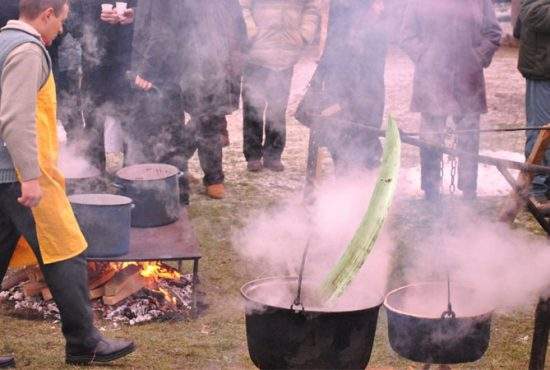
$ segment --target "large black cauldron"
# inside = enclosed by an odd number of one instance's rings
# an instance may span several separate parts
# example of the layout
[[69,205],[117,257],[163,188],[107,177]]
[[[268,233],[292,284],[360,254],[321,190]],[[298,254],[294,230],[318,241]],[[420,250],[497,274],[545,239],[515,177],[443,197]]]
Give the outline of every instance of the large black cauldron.
[[259,279],[248,283],[241,288],[241,292],[246,301],[246,328],[249,353],[254,364],[261,369],[365,369],[370,359],[376,328],[381,299],[374,299],[370,302],[356,302],[357,306],[350,309],[329,311],[307,308],[308,283],[304,284],[303,294],[306,304],[304,310],[295,310],[290,308],[297,285],[297,278],[293,277]]
[[422,283],[403,287],[390,292],[386,297],[384,304],[387,311],[390,346],[400,355],[410,360],[423,363],[440,364],[453,364],[477,361],[483,356],[489,346],[491,318],[492,314],[491,310],[479,304],[479,299],[472,290],[462,287],[452,287],[451,292],[451,300],[456,317],[452,318],[442,318],[441,314],[447,309],[447,283]]

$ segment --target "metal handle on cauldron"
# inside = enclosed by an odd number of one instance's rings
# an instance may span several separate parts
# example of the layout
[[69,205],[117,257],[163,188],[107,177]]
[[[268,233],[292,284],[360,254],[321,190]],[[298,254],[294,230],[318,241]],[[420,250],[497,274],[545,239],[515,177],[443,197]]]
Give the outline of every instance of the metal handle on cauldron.
[[[312,236],[310,235],[308,239],[302,256],[300,269],[298,279],[298,284],[297,295],[294,300],[290,307],[290,309],[295,311],[296,313],[301,312],[305,312],[305,309],[301,301],[302,284],[303,278],[303,273],[305,268],[305,264],[307,256],[311,243]],[[299,306],[302,309],[298,309]]]
[[456,318],[456,314],[452,309],[451,299],[450,280],[450,275],[451,274],[447,273],[447,310],[442,313],[441,318],[442,319],[454,319]]

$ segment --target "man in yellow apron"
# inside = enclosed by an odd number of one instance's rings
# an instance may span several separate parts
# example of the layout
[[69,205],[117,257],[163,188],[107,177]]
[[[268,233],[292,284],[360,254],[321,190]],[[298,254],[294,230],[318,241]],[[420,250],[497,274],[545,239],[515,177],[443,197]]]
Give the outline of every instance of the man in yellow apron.
[[[68,0],[20,0],[20,20],[10,21],[0,32],[0,282],[4,276],[10,263],[25,264],[34,262],[28,259],[29,255],[38,262],[60,312],[63,332],[66,340],[66,362],[70,364],[88,364],[94,362],[109,362],[132,352],[135,347],[132,341],[113,341],[103,338],[94,326],[89,300],[86,258],[82,255],[87,246],[75,218],[65,193],[64,178],[57,168],[58,147],[56,125],[56,97],[49,56],[44,46],[52,42],[63,29],[63,23],[69,12]],[[0,367],[14,366],[14,357],[0,357]]]

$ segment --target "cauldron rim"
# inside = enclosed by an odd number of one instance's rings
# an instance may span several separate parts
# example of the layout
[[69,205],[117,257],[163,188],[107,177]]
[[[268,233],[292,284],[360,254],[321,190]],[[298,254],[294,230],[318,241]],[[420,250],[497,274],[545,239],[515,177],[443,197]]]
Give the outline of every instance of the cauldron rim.
[[[106,193],[83,193],[81,194],[73,194],[68,196],[69,202],[73,205],[79,205],[93,207],[98,207],[123,206],[132,204],[133,200],[130,198],[125,196],[117,195]],[[112,202],[98,203],[93,202],[89,203],[85,202],[86,198],[95,198],[93,197],[99,198],[103,197],[103,198],[112,200]]]
[[[424,315],[418,315],[410,312],[406,312],[402,310],[396,308],[392,306],[389,302],[390,297],[400,292],[410,288],[415,287],[431,285],[440,285],[445,283],[441,281],[432,281],[429,282],[412,283],[395,289],[386,294],[383,303],[385,309],[392,312],[406,317],[430,321],[439,321],[442,319],[439,317],[428,317]],[[491,317],[494,312],[494,309],[492,309],[478,314],[470,315],[457,315],[456,320],[485,320]],[[464,288],[468,288],[469,287],[460,286]]]
[[[247,290],[253,286],[257,286],[269,281],[294,281],[299,278],[296,276],[273,276],[256,279],[248,282],[243,285],[240,290],[241,295],[246,301],[265,307],[265,309],[271,309],[295,312],[290,306],[286,307],[265,303],[251,297],[247,294]],[[347,310],[340,309],[332,310],[320,310],[319,308],[311,309],[304,307],[304,311],[309,314],[340,314],[364,312],[369,310],[381,308],[383,301],[383,297],[380,298],[380,303],[363,308]]]
[[[173,176],[177,176],[180,171],[177,167],[169,164],[163,163],[144,163],[142,164],[138,164],[127,166],[121,169],[116,172],[116,177],[126,181],[139,182],[144,182],[159,181],[164,180]],[[161,169],[167,173],[160,176],[148,178],[136,178],[136,176],[132,176],[134,171],[144,171],[153,168]]]

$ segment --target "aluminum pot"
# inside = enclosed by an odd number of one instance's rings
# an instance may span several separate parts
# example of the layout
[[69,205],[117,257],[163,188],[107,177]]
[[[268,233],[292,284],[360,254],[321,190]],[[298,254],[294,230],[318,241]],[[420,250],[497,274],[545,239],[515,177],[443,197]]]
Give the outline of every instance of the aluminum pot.
[[[370,359],[382,297],[365,304],[358,303],[357,307],[329,310],[310,308],[306,305],[303,310],[290,309],[297,284],[297,277],[272,277],[252,281],[241,287],[241,293],[246,302],[246,329],[249,354],[254,364],[261,369],[365,369]],[[303,294],[307,295],[308,283],[304,282]],[[277,298],[277,293],[282,293],[281,297]]]
[[105,180],[101,176],[101,172],[97,169],[93,167],[88,167],[85,171],[69,172],[65,174],[66,194],[82,194],[104,192],[107,188]]
[[447,311],[447,282],[436,282],[409,285],[395,290],[388,294],[384,302],[388,318],[389,341],[393,350],[403,357],[413,361],[431,364],[454,364],[471,362],[479,360],[485,353],[489,345],[492,310],[485,306],[475,303],[480,301],[472,289],[452,285],[451,292],[451,301],[455,317],[442,318],[442,313]]
[[129,250],[130,238],[130,228],[131,210],[133,206],[131,199],[126,197],[108,194],[76,194],[68,196],[74,212],[84,236],[88,243],[88,248],[86,252],[87,257],[99,258],[121,256],[127,254]]
[[173,223],[178,220],[180,212],[179,193],[179,182],[178,180],[181,175],[180,171],[174,166],[163,164],[140,164],[123,168],[116,173],[116,178],[114,186],[118,188],[118,194],[131,198],[134,202],[135,208],[132,213],[131,226],[140,228],[161,226]]

